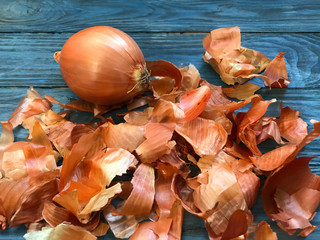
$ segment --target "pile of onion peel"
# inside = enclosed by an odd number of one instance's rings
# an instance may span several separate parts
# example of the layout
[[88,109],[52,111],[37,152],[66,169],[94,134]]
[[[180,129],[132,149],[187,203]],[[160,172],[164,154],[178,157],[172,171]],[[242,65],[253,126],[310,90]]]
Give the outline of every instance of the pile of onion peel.
[[[153,70],[150,88],[152,95],[135,98],[132,110],[119,114],[125,120],[117,125],[110,116],[106,118],[101,114],[110,108],[80,100],[64,104],[49,95],[43,97],[31,87],[9,119],[1,122],[2,132],[0,139],[0,186],[2,190],[0,197],[0,230],[24,224],[28,227],[28,232],[24,237],[28,239],[40,238],[45,239],[76,237],[80,239],[96,239],[110,231],[118,238],[141,239],[181,239],[184,209],[203,220],[210,239],[222,240],[233,239],[278,239],[266,221],[257,223],[251,211],[257,200],[261,183],[260,178],[266,178],[262,191],[263,207],[269,218],[274,221],[286,232],[291,235],[297,232],[299,236],[307,236],[316,228],[311,221],[319,204],[320,194],[320,177],[312,173],[308,165],[310,157],[296,158],[302,148],[320,135],[320,122],[311,120],[314,129],[308,132],[307,123],[300,118],[299,111],[280,105],[280,116],[267,116],[266,112],[271,104],[276,104],[274,99],[266,100],[256,94],[246,97],[242,95],[243,101],[231,101],[225,94],[226,90],[205,81],[193,65],[179,69],[171,63],[164,61],[145,62]],[[101,121],[82,124],[71,122],[67,117],[73,111],[65,111],[64,108],[93,112]],[[227,42],[221,45],[222,56],[229,56],[239,52],[233,38],[240,40],[236,28],[227,29]],[[25,141],[14,142],[13,129],[21,126],[30,131]],[[264,153],[260,144],[268,140],[274,141],[274,148]],[[243,56],[256,56],[260,59],[266,59],[251,49]],[[53,103],[63,108],[61,112],[53,112]],[[136,106],[148,105],[144,110],[134,110]],[[250,105],[249,111],[241,111],[243,107]]]
[[[280,52],[272,61],[263,54],[258,51],[241,46],[241,36],[239,27],[235,27],[214,29],[203,38],[203,46],[205,50],[203,57],[204,61],[210,64],[213,68],[220,76],[222,81],[229,85],[235,85],[224,89],[224,93],[229,97],[244,100],[253,95],[260,87],[252,83],[243,84],[247,81],[255,77],[261,78],[266,86],[277,88],[287,88],[290,82],[287,75],[287,71],[285,61],[283,56],[285,52]],[[264,71],[264,74],[259,74]]]

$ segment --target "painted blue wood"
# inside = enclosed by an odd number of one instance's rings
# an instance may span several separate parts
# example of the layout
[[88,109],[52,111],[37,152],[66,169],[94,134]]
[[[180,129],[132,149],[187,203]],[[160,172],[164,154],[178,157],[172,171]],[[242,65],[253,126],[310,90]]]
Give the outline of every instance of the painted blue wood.
[[[55,34],[28,34],[22,33],[6,34],[0,33],[0,87],[11,86],[27,87],[33,85],[36,87],[66,87],[60,73],[59,66],[52,57],[54,52],[60,50],[67,39],[72,35],[71,33]],[[320,73],[320,46],[319,48],[320,37],[319,33],[307,34],[289,34],[270,33],[266,34],[242,34],[242,45],[262,52],[272,60],[279,52],[285,52],[285,57],[287,64],[287,69],[289,77],[292,81],[288,88],[320,88],[320,83],[319,79]],[[202,44],[202,40],[206,34],[176,34],[154,33],[134,33],[130,35],[136,40],[146,59],[151,60],[161,59],[170,61],[179,66],[186,66],[193,63],[200,71],[201,77],[218,85],[222,84],[220,78],[209,65],[202,60],[202,55],[204,51]],[[262,84],[261,79],[255,82]]]
[[70,32],[94,25],[110,25],[129,32],[206,32],[214,28],[238,25],[246,32],[318,32],[320,28],[320,5],[318,0],[284,0],[276,2],[272,0],[258,1],[210,0],[194,1],[186,0],[182,1],[176,0],[167,1],[163,0],[156,1],[152,0],[145,1],[141,0],[122,1],[110,0],[105,1],[93,0],[89,1],[79,0],[52,1],[48,0],[41,1],[37,0],[0,0],[0,32]]

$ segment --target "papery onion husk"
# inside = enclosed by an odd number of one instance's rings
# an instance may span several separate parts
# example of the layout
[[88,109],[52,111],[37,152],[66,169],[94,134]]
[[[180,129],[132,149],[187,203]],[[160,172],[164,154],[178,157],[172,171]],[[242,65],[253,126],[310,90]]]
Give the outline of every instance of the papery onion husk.
[[147,89],[149,73],[147,69],[143,54],[134,40],[127,34],[117,29],[106,26],[95,26],[83,30],[75,34],[66,41],[60,53],[55,53],[54,57],[60,64],[60,69],[63,77],[69,88],[81,98],[89,102],[104,105],[110,105],[125,102],[133,97],[138,93]]
[[277,224],[290,235],[294,234],[298,229],[302,229],[302,235],[305,236],[310,233],[315,226],[310,223],[320,202],[320,176],[312,173],[309,167],[309,162],[313,157],[302,157],[295,159],[283,167],[275,171],[269,175],[264,185],[262,192],[262,200],[264,209],[267,215],[273,220],[277,221]]
[[36,231],[29,233],[25,234],[24,237],[26,240],[39,239],[47,240],[60,239],[80,239],[93,240],[97,239],[96,237],[89,232],[82,228],[77,226],[75,226],[69,223],[62,223],[55,227],[56,228],[51,228],[45,227],[40,231]]
[[254,237],[253,240],[277,240],[277,234],[274,232],[272,230],[267,222],[263,221],[261,222],[260,222],[257,229]]
[[280,52],[270,63],[266,68],[264,75],[270,79],[271,87],[282,88],[287,88],[289,84],[291,81],[288,79],[286,66],[285,61],[283,56],[284,52]]

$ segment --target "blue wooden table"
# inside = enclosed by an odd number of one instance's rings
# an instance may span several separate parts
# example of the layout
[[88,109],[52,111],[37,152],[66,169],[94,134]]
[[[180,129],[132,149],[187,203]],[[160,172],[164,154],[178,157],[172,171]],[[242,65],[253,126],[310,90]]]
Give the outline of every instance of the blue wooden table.
[[[192,63],[199,69],[202,78],[216,85],[225,86],[211,67],[202,61],[202,39],[212,29],[239,25],[242,33],[242,46],[260,51],[272,59],[280,52],[285,52],[288,75],[292,81],[288,89],[270,89],[263,88],[257,92],[267,99],[277,98],[278,102],[274,104],[269,113],[278,116],[280,102],[300,111],[302,117],[307,123],[311,119],[320,119],[320,1],[315,0],[245,1],[218,0],[214,1],[175,1],[145,1],[133,0],[129,1],[67,0],[63,1],[43,0],[0,0],[0,120],[7,120],[22,98],[29,86],[33,86],[41,95],[48,94],[65,103],[77,97],[67,87],[61,76],[58,64],[53,59],[53,52],[60,50],[66,40],[74,33],[87,27],[98,25],[108,25],[125,31],[135,39],[147,60],[161,59],[170,61],[178,66],[186,66]],[[181,239],[209,239],[202,220],[186,213]],[[302,238],[294,236],[290,237],[268,219],[263,210],[261,198],[252,210],[256,221],[266,220],[281,240]],[[0,239],[21,239],[26,230],[24,226],[0,231]],[[299,156],[320,156],[320,140],[318,139],[303,149]],[[320,157],[311,160],[310,167],[313,173],[320,174]],[[15,132],[15,140],[24,140],[26,132],[18,128]],[[312,240],[320,239],[320,229],[316,229],[307,239]],[[320,226],[320,215],[316,215],[312,222],[315,225]],[[103,239],[115,239],[110,231]]]

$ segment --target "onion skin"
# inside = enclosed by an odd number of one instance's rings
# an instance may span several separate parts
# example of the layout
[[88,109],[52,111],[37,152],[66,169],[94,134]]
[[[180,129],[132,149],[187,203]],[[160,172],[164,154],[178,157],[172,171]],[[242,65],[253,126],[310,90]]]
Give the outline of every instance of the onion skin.
[[54,55],[55,60],[60,63],[60,67],[61,73],[66,83],[71,90],[82,99],[92,103],[103,105],[111,105],[126,102],[139,93],[147,89],[149,81],[149,72],[147,71],[146,64],[144,57],[137,43],[127,34],[117,29],[106,26],[95,26],[80,31],[69,38],[64,45],[60,53],[56,52]]

